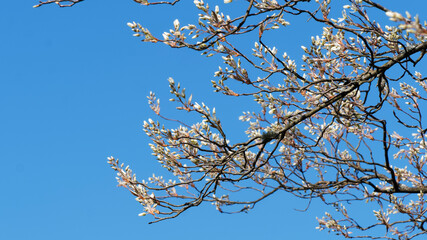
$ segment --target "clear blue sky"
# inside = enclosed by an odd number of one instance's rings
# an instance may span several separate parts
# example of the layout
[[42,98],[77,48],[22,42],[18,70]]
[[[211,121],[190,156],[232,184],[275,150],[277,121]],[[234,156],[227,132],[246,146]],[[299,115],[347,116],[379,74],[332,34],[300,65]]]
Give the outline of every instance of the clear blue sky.
[[[222,215],[209,205],[190,210],[176,219],[151,225],[146,224],[152,219],[138,216],[142,208],[125,189],[116,187],[115,174],[109,167],[106,158],[112,155],[129,164],[142,180],[161,169],[148,149],[148,139],[142,131],[142,122],[153,115],[148,108],[146,96],[152,91],[157,93],[163,103],[162,112],[168,112],[174,108],[169,102],[167,78],[172,77],[178,82],[182,82],[198,101],[204,101],[215,107],[222,116],[236,116],[225,123],[238,134],[244,129],[236,119],[243,110],[241,106],[235,106],[216,98],[210,88],[210,81],[218,66],[216,61],[202,57],[199,53],[186,50],[174,50],[162,45],[142,43],[135,37],[125,23],[132,21],[142,22],[155,32],[160,33],[170,28],[174,19],[180,16],[181,23],[192,19],[184,10],[193,1],[187,1],[176,9],[166,7],[167,11],[159,16],[159,8],[146,8],[131,1],[87,0],[72,8],[60,9],[54,5],[33,9],[36,0],[19,1],[3,0],[0,10],[0,144],[2,179],[0,183],[0,239],[26,240],[149,239],[165,240],[170,239],[337,239],[333,236],[313,229],[318,225],[314,216],[321,216],[325,210],[315,203],[309,212],[294,212],[294,208],[304,208],[305,204],[286,194],[279,194],[263,202],[248,214]],[[414,14],[418,12],[423,20],[427,15],[427,4],[422,0],[404,6]],[[309,29],[302,25],[292,25],[292,36],[321,34],[321,29],[311,34]],[[280,49],[300,60],[301,49],[294,47],[293,52],[288,49]],[[398,10],[403,10],[395,4],[397,0],[391,1]],[[300,45],[309,42],[307,38],[302,40]]]

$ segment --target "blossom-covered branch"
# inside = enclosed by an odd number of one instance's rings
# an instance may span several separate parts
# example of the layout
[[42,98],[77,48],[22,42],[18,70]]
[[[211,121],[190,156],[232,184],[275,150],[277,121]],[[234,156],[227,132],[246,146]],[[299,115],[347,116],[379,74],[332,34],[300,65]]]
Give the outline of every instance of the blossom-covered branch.
[[[224,1],[227,5],[212,6],[202,0],[195,0],[194,5],[199,12],[198,23],[183,25],[178,19],[170,24],[174,27],[160,36],[154,36],[147,27],[135,22],[128,23],[135,36],[146,42],[163,43],[173,48],[190,48],[207,57],[217,57],[224,62],[214,74],[213,89],[225,97],[237,99],[252,97],[256,103],[252,111],[245,109],[239,120],[248,124],[245,141],[233,142],[216,113],[216,109],[192,98],[179,83],[169,78],[169,88],[178,110],[187,112],[201,121],[190,124],[180,119],[172,119],[160,111],[159,101],[153,92],[148,98],[150,107],[163,121],[144,121],[144,130],[152,141],[150,147],[160,164],[171,173],[170,179],[154,175],[146,180],[138,180],[130,169],[111,156],[108,161],[117,174],[119,185],[128,189],[144,207],[143,215],[152,215],[155,222],[176,217],[186,210],[206,202],[211,203],[221,212],[247,212],[257,203],[279,191],[284,191],[303,199],[322,201],[335,211],[317,219],[321,230],[325,229],[348,238],[393,239],[412,239],[426,236],[427,206],[424,194],[427,190],[426,126],[427,92],[426,78],[417,70],[427,49],[427,25],[417,16],[395,12],[371,0],[334,1],[330,0],[293,0],[287,1],[265,0],[246,0],[246,7],[228,14],[232,1]],[[278,47],[270,44],[281,40],[270,37],[269,32],[283,31],[290,23],[287,19],[292,17],[296,21],[307,21],[323,24],[322,35],[311,37],[311,45],[301,46],[303,53],[301,63],[286,54],[278,54]],[[350,204],[367,203],[373,210],[371,219],[360,219],[347,209]],[[158,2],[137,0],[144,5],[176,4],[180,1]],[[390,19],[384,24],[370,18],[376,14]],[[252,49],[247,49],[241,41],[254,41]],[[169,121],[179,123],[179,127],[168,128]],[[380,235],[377,229],[385,229]]]

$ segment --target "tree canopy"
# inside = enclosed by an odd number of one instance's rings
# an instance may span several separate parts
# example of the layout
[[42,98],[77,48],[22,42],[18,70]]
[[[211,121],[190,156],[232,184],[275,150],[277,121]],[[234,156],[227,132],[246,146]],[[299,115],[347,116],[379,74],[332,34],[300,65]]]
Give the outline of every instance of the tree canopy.
[[[424,194],[427,190],[426,141],[427,127],[423,118],[427,113],[427,83],[416,67],[423,61],[427,46],[427,23],[408,13],[400,13],[373,0],[285,0],[252,0],[240,1],[224,0],[220,10],[217,1],[194,0],[194,4],[199,12],[197,23],[184,25],[178,19],[173,22],[173,28],[159,36],[151,33],[148,27],[133,21],[127,24],[142,42],[162,43],[174,48],[186,48],[201,52],[204,56],[222,59],[223,63],[214,74],[213,90],[233,101],[242,98],[252,98],[257,105],[245,110],[239,119],[247,126],[245,141],[233,141],[217,116],[215,108],[193,100],[181,85],[170,78],[169,86],[173,101],[178,104],[177,109],[195,115],[200,121],[192,123],[170,118],[168,113],[160,112],[160,101],[153,92],[148,96],[150,107],[164,122],[148,120],[143,123],[144,130],[152,141],[150,146],[159,163],[172,174],[166,178],[154,175],[146,180],[138,180],[130,168],[111,156],[108,161],[117,174],[119,185],[127,188],[144,208],[142,215],[152,215],[155,222],[177,217],[186,210],[206,202],[211,203],[221,212],[247,212],[259,202],[279,191],[284,191],[310,202],[316,200],[321,201],[335,211],[317,219],[320,231],[324,229],[347,238],[390,239],[411,239],[427,235],[427,203]],[[301,63],[275,48],[280,41],[279,34],[286,34],[286,27],[292,23],[288,18],[317,26],[323,34],[311,37],[311,45],[301,46],[303,53]],[[346,209],[361,203],[373,208],[373,221],[360,218]],[[54,0],[40,2],[36,7],[53,3],[63,7],[72,6],[84,0]],[[179,5],[181,0],[169,1],[133,0],[141,5]],[[253,47],[248,49],[241,39],[253,41]],[[168,122],[178,123],[180,127],[170,128]]]

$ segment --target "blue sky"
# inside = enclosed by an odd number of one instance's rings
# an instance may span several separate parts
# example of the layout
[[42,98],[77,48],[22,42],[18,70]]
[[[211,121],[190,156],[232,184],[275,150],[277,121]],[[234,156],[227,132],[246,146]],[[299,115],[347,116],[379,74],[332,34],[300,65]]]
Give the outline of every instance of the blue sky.
[[[320,216],[325,210],[315,203],[309,212],[296,212],[295,208],[304,209],[306,204],[288,195],[280,193],[261,203],[248,214],[230,215],[219,214],[213,207],[208,205],[188,211],[177,219],[149,225],[149,217],[137,217],[141,210],[140,206],[126,190],[116,187],[115,174],[107,165],[107,156],[114,156],[130,165],[141,180],[161,170],[148,148],[148,139],[142,130],[142,122],[153,115],[148,108],[146,96],[152,91],[156,92],[162,103],[162,112],[171,111],[175,106],[169,102],[167,77],[172,77],[183,84],[195,99],[216,107],[220,116],[236,116],[224,123],[238,135],[245,129],[236,119],[244,109],[215,97],[210,88],[210,81],[219,64],[216,60],[200,57],[199,53],[183,49],[175,50],[159,44],[142,43],[135,37],[125,23],[132,21],[142,22],[155,32],[160,33],[169,29],[177,16],[184,23],[190,23],[194,16],[183,11],[193,2],[189,1],[175,8],[166,7],[164,12],[138,5],[131,1],[87,0],[71,8],[58,9],[55,5],[32,9],[36,1],[3,1],[0,11],[0,107],[2,115],[0,122],[0,146],[2,169],[0,208],[0,239],[28,240],[73,239],[149,239],[154,237],[160,240],[173,238],[182,239],[336,239],[314,229],[316,225],[315,216]],[[304,25],[292,25],[294,36],[316,35],[322,33],[320,28],[312,35]],[[406,7],[416,13],[426,16],[427,8],[415,4]],[[299,59],[302,52],[299,47],[292,50],[280,49]],[[306,38],[301,40],[301,45],[310,41]],[[412,2],[427,5],[421,0]],[[396,1],[391,1],[397,8]],[[304,26],[304,31],[297,32]]]

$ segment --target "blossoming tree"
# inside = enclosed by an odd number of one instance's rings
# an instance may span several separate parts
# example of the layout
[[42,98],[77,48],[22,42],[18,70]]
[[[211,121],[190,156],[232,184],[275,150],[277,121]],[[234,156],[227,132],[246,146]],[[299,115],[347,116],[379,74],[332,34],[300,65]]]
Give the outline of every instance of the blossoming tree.
[[[318,219],[319,227],[348,238],[393,239],[409,239],[427,237],[427,202],[424,194],[427,190],[426,122],[423,118],[427,113],[427,87],[426,80],[416,68],[423,58],[427,48],[427,24],[409,13],[398,13],[372,0],[285,0],[253,0],[239,1],[245,8],[226,8],[238,1],[224,0],[223,11],[217,6],[211,7],[216,1],[194,0],[199,13],[198,23],[183,26],[175,19],[172,29],[157,37],[137,22],[127,24],[143,42],[164,43],[173,48],[190,48],[207,56],[222,58],[224,63],[214,75],[218,79],[211,83],[215,92],[232,97],[252,97],[258,106],[243,114],[239,119],[248,124],[246,141],[232,143],[214,109],[193,101],[173,79],[169,79],[170,90],[178,110],[190,112],[200,117],[200,122],[192,123],[169,119],[160,112],[159,101],[153,93],[148,97],[151,109],[166,121],[177,121],[181,126],[173,129],[150,119],[143,125],[146,133],[152,140],[150,146],[159,163],[171,173],[170,180],[155,175],[147,180],[138,180],[130,169],[111,156],[108,161],[117,174],[119,185],[128,189],[144,207],[142,215],[151,214],[155,222],[176,217],[185,211],[206,202],[214,204],[219,212],[246,212],[257,203],[279,191],[285,191],[307,201],[318,200],[336,210]],[[267,41],[270,32],[279,30],[289,24],[287,17],[323,26],[321,36],[311,37],[311,46],[303,46],[302,64],[298,64],[286,54],[278,54],[278,50]],[[350,214],[345,207],[358,202],[367,203],[374,209],[372,222]],[[54,0],[41,2],[34,7],[55,3],[62,7],[71,6],[84,0]],[[239,44],[239,38],[256,37],[251,54]],[[164,1],[133,0],[142,5],[179,4],[180,0]]]

